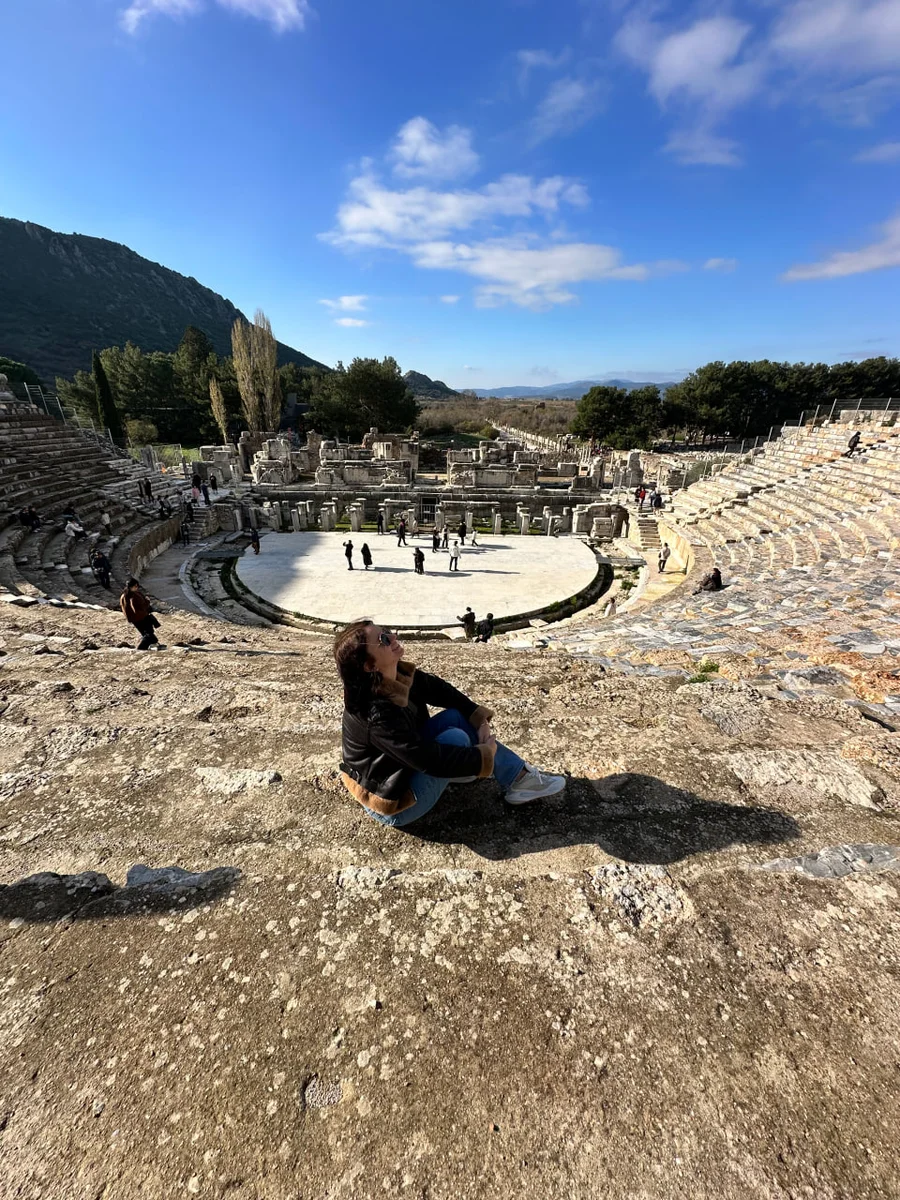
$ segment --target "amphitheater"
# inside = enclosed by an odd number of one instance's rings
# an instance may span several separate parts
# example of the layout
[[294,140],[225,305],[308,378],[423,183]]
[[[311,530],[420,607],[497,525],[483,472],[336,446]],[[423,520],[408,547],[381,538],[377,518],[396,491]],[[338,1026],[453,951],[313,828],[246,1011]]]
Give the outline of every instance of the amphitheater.
[[[565,793],[527,809],[506,809],[490,780],[458,789],[409,832],[378,827],[343,792],[337,776],[341,703],[325,637],[266,619],[231,593],[205,596],[190,582],[200,545],[209,564],[242,553],[246,537],[216,534],[200,509],[190,548],[174,546],[180,522],[139,501],[138,480],[150,476],[155,496],[180,493],[184,480],[143,467],[24,404],[8,402],[0,408],[0,1197],[81,1200],[194,1195],[242,1200],[331,1200],[362,1197],[653,1200],[884,1200],[900,1196],[897,1162],[900,897],[900,615],[896,567],[900,537],[900,425],[864,412],[799,426],[680,493],[657,519],[631,512],[632,556],[644,558],[630,595],[616,572],[619,615],[601,616],[606,595],[566,620],[526,623],[485,645],[422,639],[408,653],[495,710],[498,735],[538,765],[570,775]],[[166,651],[139,655],[114,601],[132,571],[156,598]],[[58,516],[73,507],[88,529],[109,513],[113,593],[92,580],[85,541],[67,540]],[[659,541],[669,541],[679,571],[660,579],[654,563]],[[728,585],[718,594],[694,591],[714,564]],[[34,532],[15,519],[29,502],[45,517]],[[856,427],[864,452],[843,456]]]

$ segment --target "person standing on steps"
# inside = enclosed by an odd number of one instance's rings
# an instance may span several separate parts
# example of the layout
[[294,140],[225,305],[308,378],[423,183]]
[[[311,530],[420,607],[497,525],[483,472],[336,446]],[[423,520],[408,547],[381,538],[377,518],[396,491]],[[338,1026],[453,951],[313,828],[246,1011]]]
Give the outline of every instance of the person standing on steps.
[[205,483],[201,483],[201,490],[205,504],[208,508],[210,505],[210,494],[208,485]]
[[471,641],[475,633],[476,621],[476,617],[471,607],[467,607],[462,617],[458,616],[457,619],[462,625],[465,633],[466,640]]
[[372,564],[372,555],[367,543],[363,543],[361,549],[361,555],[365,570],[367,571]]
[[652,503],[652,508],[658,511],[662,509],[664,504],[662,493],[658,490],[654,493],[654,497]]
[[139,650],[148,650],[151,645],[161,646],[154,630],[159,627],[159,622],[153,614],[150,601],[141,590],[137,580],[131,576],[127,581],[120,599],[120,607],[128,622],[134,626],[142,636],[137,648]]
[[258,530],[256,527],[251,527],[250,534],[250,545],[253,550],[255,555],[259,555],[260,551],[260,540]]
[[414,551],[414,569],[416,574],[424,575],[424,567],[425,557],[423,552],[420,547],[416,547]]
[[443,529],[441,541],[441,549],[447,549],[449,544],[449,526],[445,524]]
[[[341,779],[346,789],[371,818],[383,824],[404,828],[434,808],[449,783],[466,783],[493,776],[503,788],[507,804],[519,805],[562,792],[567,778],[542,773],[496,740],[491,727],[493,713],[464,695],[450,683],[403,660],[403,647],[392,630],[364,619],[348,625],[335,639],[333,654],[344,692]],[[444,709],[431,717],[428,706]]]
[[97,581],[106,589],[110,589],[111,571],[111,565],[106,555],[98,549],[95,549],[91,555],[90,564],[93,573]]
[[397,525],[397,536],[398,540],[397,542],[398,548],[401,544],[406,546],[406,530],[407,528],[405,519],[401,518]]
[[664,543],[659,553],[658,566],[659,573],[665,573],[666,565],[671,555],[671,551],[667,543]]
[[467,526],[465,521],[463,518],[458,527],[458,534],[461,545],[465,546],[465,539],[467,532]]
[[459,571],[459,559],[460,553],[459,544],[455,539],[452,546],[450,549],[450,554],[449,571]]
[[382,511],[380,508],[377,513],[376,525],[377,531],[377,535],[380,536],[384,534],[384,516]]
[[432,535],[432,552],[435,553],[439,552],[440,546],[440,534],[439,529],[435,528]]
[[478,623],[476,641],[484,643],[487,643],[493,635],[494,629],[494,623],[493,614],[489,612],[484,620]]
[[353,554],[353,545],[352,540],[349,540],[343,544],[348,566],[348,570],[353,570],[352,556]]
[[209,485],[211,488],[213,493],[217,495],[218,489],[218,483],[217,478],[215,474],[211,474],[209,478]]
[[851,436],[848,443],[848,448],[844,455],[850,459],[859,446],[861,438],[860,430],[856,430]]

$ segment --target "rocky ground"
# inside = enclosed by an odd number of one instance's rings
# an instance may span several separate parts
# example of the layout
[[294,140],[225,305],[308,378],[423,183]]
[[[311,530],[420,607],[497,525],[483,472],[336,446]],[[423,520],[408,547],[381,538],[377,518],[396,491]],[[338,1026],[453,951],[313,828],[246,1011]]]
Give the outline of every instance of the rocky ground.
[[[491,781],[450,790],[441,806],[410,833],[377,826],[343,792],[336,776],[341,702],[325,642],[286,631],[243,629],[181,614],[163,618],[164,653],[121,650],[122,620],[111,613],[7,606],[0,616],[0,887],[0,1197],[88,1200],[194,1195],[242,1200],[331,1200],[372,1197],[651,1200],[864,1200],[897,1197],[900,856],[900,734],[831,696],[775,700],[741,679],[685,684],[681,678],[625,676],[563,653],[424,643],[408,653],[495,709],[499,736],[540,765],[572,776],[565,794],[525,809],[505,809]],[[185,868],[192,876],[135,871],[135,865]]]

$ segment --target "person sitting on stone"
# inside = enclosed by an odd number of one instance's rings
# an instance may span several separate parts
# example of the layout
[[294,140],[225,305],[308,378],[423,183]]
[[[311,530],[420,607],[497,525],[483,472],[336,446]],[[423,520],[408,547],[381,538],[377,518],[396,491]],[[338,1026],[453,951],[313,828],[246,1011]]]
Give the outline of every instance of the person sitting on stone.
[[723,584],[720,568],[713,568],[711,572],[704,576],[694,594],[704,591],[715,591],[722,590]]
[[70,518],[65,525],[65,532],[67,536],[75,540],[87,537],[87,532],[77,520]]
[[171,507],[165,499],[161,497],[159,500],[159,511],[158,515],[160,520],[166,520],[172,515],[172,511]]
[[485,619],[478,623],[476,642],[487,643],[493,635],[494,629],[494,623],[493,614],[488,612]]
[[[383,824],[404,828],[434,808],[450,782],[465,783],[493,776],[505,790],[506,802],[517,806],[564,790],[566,777],[542,773],[496,740],[491,728],[492,711],[475,703],[451,684],[403,659],[403,647],[392,630],[366,619],[350,623],[334,640],[334,658],[344,689],[341,778],[346,789],[370,817]],[[432,717],[429,705],[445,710]]]

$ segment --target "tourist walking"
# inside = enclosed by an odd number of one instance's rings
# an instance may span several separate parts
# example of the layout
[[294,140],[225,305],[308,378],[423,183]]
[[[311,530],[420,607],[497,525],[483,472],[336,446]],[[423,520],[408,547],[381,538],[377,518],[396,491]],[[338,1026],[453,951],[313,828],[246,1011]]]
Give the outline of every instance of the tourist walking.
[[164,498],[160,498],[159,501],[158,518],[161,520],[167,520],[172,515],[172,511],[171,507]]
[[634,496],[635,504],[640,505],[641,499],[641,486],[639,485],[635,487]]
[[662,509],[664,503],[662,493],[659,491],[655,491],[652,502],[652,508],[658,511]]
[[615,617],[617,614],[617,601],[615,596],[612,596],[607,602],[604,609],[604,617],[609,618]]
[[848,448],[844,455],[848,458],[852,456],[859,446],[861,438],[860,431],[856,430],[851,436],[848,443]]
[[459,571],[459,559],[460,553],[459,544],[455,539],[450,551],[449,571]]
[[111,571],[111,565],[106,555],[98,549],[95,549],[90,560],[90,566],[93,573],[98,582],[106,589],[110,589]]
[[372,555],[367,543],[363,543],[361,549],[361,555],[365,570],[367,571],[372,564]]
[[152,504],[153,500],[152,481],[148,478],[144,482],[144,489],[148,503]]
[[666,565],[671,555],[671,550],[667,543],[664,543],[660,551],[658,561],[658,568],[660,574],[665,572]]
[[461,520],[457,530],[461,545],[465,546],[465,539],[467,532],[467,526],[465,520]]
[[260,551],[260,541],[258,529],[254,527],[251,527],[250,534],[250,545],[253,550],[255,555],[259,555]]
[[471,531],[470,542],[470,546],[474,547],[478,545],[477,540],[477,531],[473,523],[473,526]]
[[422,575],[424,574],[424,565],[425,557],[423,552],[420,547],[416,547],[414,551],[414,567],[415,573]]
[[180,534],[181,540],[184,545],[188,545],[190,542],[190,523],[185,519],[183,519],[180,528]]
[[109,513],[104,510],[100,515],[100,523],[103,534],[108,537],[111,535],[111,519]]
[[208,485],[205,483],[201,483],[201,490],[205,504],[208,508],[210,505],[210,494]]
[[384,534],[384,519],[383,512],[379,509],[377,513],[376,525],[378,537]]
[[353,545],[352,540],[349,540],[343,544],[348,566],[348,570],[353,570],[352,556],[353,554]]
[[486,616],[487,617],[477,624],[477,636],[476,641],[484,643],[488,643],[494,632],[494,623],[493,614],[489,612]]
[[441,547],[443,549],[447,549],[449,544],[449,526],[445,524],[442,532]]
[[471,641],[475,633],[476,621],[476,617],[471,607],[467,607],[462,617],[458,616],[457,620],[462,624],[467,641]]
[[435,553],[439,552],[440,546],[440,531],[436,528],[434,528],[432,536],[432,552]]
[[397,536],[398,540],[397,542],[398,548],[401,544],[406,546],[406,528],[407,528],[405,519],[401,518],[397,525]]
[[120,599],[120,607],[128,622],[136,628],[142,637],[136,649],[147,650],[152,645],[160,645],[155,631],[159,626],[159,622],[153,614],[150,601],[141,590],[137,580],[132,577],[128,579]]
[[75,518],[70,518],[65,525],[65,531],[66,535],[74,540],[79,540],[87,537],[87,533],[83,526]]
[[[403,647],[391,630],[364,619],[347,626],[335,639],[334,657],[344,690],[341,779],[348,792],[376,822],[403,828],[426,814],[436,805],[450,782],[467,783],[479,778],[494,777],[505,791],[505,802],[518,806],[563,791],[567,778],[542,773],[495,739],[491,726],[493,712],[471,700],[448,682],[403,660]],[[444,709],[431,717],[429,706]]]
[[218,483],[217,478],[215,474],[211,474],[209,478],[209,485],[215,495],[218,491]]

